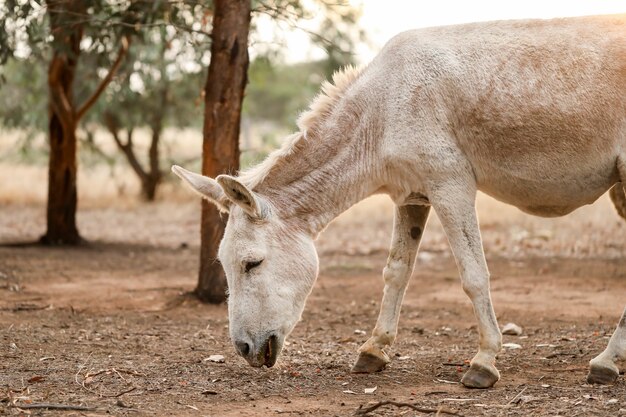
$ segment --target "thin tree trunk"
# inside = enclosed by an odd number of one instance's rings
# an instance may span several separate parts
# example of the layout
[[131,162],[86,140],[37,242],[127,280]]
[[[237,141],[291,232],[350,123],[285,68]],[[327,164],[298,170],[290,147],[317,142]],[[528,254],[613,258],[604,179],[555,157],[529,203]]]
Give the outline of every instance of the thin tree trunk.
[[[250,0],[215,0],[214,4],[211,58],[205,92],[205,113],[203,135],[203,159],[202,170],[203,174],[212,177],[225,173],[235,173],[239,167],[239,138],[241,109],[245,87],[247,82],[248,56],[248,38],[251,8]],[[202,201],[200,269],[198,285],[194,293],[204,301],[218,304],[226,300],[226,281],[222,267],[216,260],[218,247],[224,231],[224,222],[214,205]]]
[[[49,131],[50,149],[47,217],[47,231],[40,241],[46,244],[77,244],[82,241],[77,229],[75,218],[77,203],[76,170],[76,130],[77,120],[74,108],[72,87],[80,50],[79,46],[83,33],[83,26],[75,23],[68,28],[59,13],[50,13],[51,32],[55,37],[55,47],[48,73],[48,87],[50,92],[49,119]],[[84,2],[70,2],[65,5],[70,12],[84,13]],[[56,7],[52,2],[48,8]]]
[[157,124],[152,127],[152,138],[149,153],[149,171],[144,184],[143,185],[143,196],[148,201],[154,201],[156,197],[156,190],[161,181],[162,174],[160,169],[159,158],[159,145],[162,128],[161,120]]

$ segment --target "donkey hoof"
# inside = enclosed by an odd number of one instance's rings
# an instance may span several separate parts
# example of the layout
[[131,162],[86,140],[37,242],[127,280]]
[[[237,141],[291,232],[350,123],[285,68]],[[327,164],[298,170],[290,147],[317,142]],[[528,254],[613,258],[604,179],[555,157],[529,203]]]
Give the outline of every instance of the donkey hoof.
[[482,366],[476,365],[472,365],[468,371],[466,372],[461,381],[464,386],[470,388],[476,388],[483,389],[492,387],[499,379],[499,373],[495,368],[491,370]]
[[378,372],[384,370],[386,366],[389,361],[388,359],[379,357],[367,352],[361,352],[356,362],[353,366],[351,370],[352,373],[371,373]]
[[589,372],[587,376],[587,382],[590,384],[596,384],[607,385],[615,383],[619,376],[619,372],[616,370],[609,367],[595,366],[591,366]]

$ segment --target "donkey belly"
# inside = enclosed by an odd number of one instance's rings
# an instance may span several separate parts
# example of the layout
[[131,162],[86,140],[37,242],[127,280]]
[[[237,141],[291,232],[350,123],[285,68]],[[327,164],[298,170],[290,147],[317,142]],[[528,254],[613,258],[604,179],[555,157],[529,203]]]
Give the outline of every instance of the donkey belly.
[[577,160],[565,161],[557,159],[552,161],[546,161],[533,169],[526,169],[516,164],[499,164],[495,161],[474,167],[479,189],[499,200],[517,207],[522,211],[535,215],[546,217],[555,217],[567,214],[583,205],[593,203],[614,184],[619,181],[619,177],[616,166],[617,155],[606,154],[590,160]]

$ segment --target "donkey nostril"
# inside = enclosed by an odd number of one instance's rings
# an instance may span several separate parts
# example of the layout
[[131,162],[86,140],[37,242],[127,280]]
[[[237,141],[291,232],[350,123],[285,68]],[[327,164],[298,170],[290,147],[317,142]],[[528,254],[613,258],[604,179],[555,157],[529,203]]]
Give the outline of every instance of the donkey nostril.
[[250,345],[247,343],[241,341],[237,341],[235,344],[237,349],[240,354],[240,355],[245,357],[248,356],[248,355],[250,351]]

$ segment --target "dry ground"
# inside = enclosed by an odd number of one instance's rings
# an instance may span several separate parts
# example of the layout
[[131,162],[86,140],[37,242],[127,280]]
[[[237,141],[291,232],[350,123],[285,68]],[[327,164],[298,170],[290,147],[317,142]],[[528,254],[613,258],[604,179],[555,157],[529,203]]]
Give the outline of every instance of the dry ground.
[[[492,276],[493,298],[500,323],[514,322],[524,327],[523,337],[505,336],[505,341],[520,344],[522,349],[504,349],[498,360],[503,379],[491,390],[468,390],[457,384],[468,361],[476,351],[477,333],[470,305],[460,287],[457,272],[436,217],[431,218],[415,272],[404,303],[398,340],[390,352],[394,359],[386,371],[373,375],[353,375],[348,372],[360,344],[365,341],[376,319],[382,288],[380,272],[384,264],[391,223],[391,204],[380,198],[366,201],[332,224],[318,243],[322,272],[302,318],[276,367],[269,369],[251,369],[235,355],[228,339],[226,306],[205,306],[184,295],[193,288],[198,265],[197,252],[198,203],[194,200],[161,201],[153,205],[84,202],[79,218],[81,231],[92,243],[85,247],[71,249],[0,246],[0,414],[11,415],[146,415],[234,416],[239,415],[352,415],[364,404],[391,399],[433,409],[443,407],[466,416],[626,416],[626,382],[622,376],[616,385],[604,388],[585,384],[587,362],[605,346],[626,301],[626,230],[605,198],[560,220],[535,219],[481,196],[479,212]],[[24,205],[8,204],[0,207],[0,242],[31,241],[44,232],[44,206],[33,202]],[[58,412],[12,408],[9,403],[25,404],[42,402],[89,406],[95,410]],[[422,415],[412,410],[384,406],[370,415]],[[213,354],[225,355],[225,364],[205,360]],[[377,387],[373,394],[365,394],[363,389]]]

